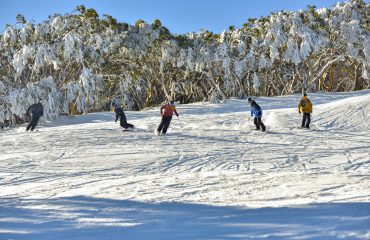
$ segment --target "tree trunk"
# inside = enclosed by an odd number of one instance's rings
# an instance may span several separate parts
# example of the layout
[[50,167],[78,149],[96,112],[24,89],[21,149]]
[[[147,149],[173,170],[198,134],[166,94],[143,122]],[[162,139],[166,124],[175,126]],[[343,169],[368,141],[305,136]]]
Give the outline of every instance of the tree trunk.
[[247,75],[248,85],[248,96],[252,96],[252,80],[250,78],[251,75],[249,71]]
[[209,70],[207,76],[208,74],[208,77],[210,81],[219,92],[221,95],[223,101],[225,101],[227,98],[226,94],[224,92],[217,82],[215,80],[213,76],[212,70]]
[[162,88],[165,94],[165,96],[167,100],[171,100],[171,96],[168,92],[166,86],[166,81],[164,80],[165,76],[162,75],[161,80],[161,82]]
[[241,90],[243,95],[242,98],[246,92],[245,93],[245,89],[241,79],[240,79],[233,71],[232,74],[236,80],[238,85],[240,89],[240,92]]
[[345,58],[341,56],[327,62],[316,75],[308,84],[307,87],[311,86],[311,85],[319,80],[319,79],[328,68],[330,67],[329,77],[330,85],[330,90],[328,91],[332,91],[334,88],[335,80],[334,73],[334,69],[333,64],[340,61],[344,61],[345,59]]
[[351,90],[355,91],[360,90],[359,81],[358,71],[360,64],[355,64],[354,80],[353,89]]

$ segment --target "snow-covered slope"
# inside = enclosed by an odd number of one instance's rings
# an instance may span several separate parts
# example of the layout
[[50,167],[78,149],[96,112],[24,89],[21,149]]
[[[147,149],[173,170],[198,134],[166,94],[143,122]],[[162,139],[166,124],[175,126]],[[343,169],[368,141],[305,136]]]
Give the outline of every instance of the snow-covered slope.
[[264,110],[263,119],[268,129],[268,133],[255,132],[249,109],[245,100],[231,100],[223,104],[202,103],[177,106],[181,117],[173,119],[167,137],[157,137],[152,132],[160,121],[158,109],[139,112],[126,112],[128,121],[136,125],[137,129],[131,132],[122,132],[112,113],[97,113],[43,123],[32,133],[24,132],[24,127],[2,131],[0,139],[0,239],[197,239],[304,238],[309,239],[370,238],[370,219],[370,91],[339,94],[309,94],[314,106],[312,130],[299,129],[301,118],[296,109],[299,95],[271,98],[256,98]]
[[[370,98],[368,94],[363,94],[365,95],[351,97],[320,105],[314,107],[314,111],[312,115],[314,128],[321,130],[330,130],[361,131],[364,129],[368,129],[370,125],[369,118],[370,120]],[[298,126],[300,121],[295,121],[298,109],[293,109],[279,110],[272,110],[267,113],[267,121],[271,127],[291,127],[291,122],[294,121]]]
[[328,129],[334,129],[349,130],[354,132],[363,131],[363,129],[369,129],[370,125],[370,95],[365,95],[363,96],[355,97],[338,101],[333,104],[325,104],[320,106],[318,115],[317,124]]

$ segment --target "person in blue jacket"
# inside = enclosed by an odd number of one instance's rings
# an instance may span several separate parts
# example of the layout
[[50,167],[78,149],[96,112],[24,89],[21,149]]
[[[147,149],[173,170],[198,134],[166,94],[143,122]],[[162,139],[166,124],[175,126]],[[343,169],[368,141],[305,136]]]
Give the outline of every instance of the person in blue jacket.
[[250,98],[248,98],[248,103],[250,104],[251,108],[251,116],[254,116],[254,123],[256,127],[255,131],[256,130],[262,130],[264,133],[266,130],[266,128],[261,119],[262,117],[262,110],[260,106],[253,100]]

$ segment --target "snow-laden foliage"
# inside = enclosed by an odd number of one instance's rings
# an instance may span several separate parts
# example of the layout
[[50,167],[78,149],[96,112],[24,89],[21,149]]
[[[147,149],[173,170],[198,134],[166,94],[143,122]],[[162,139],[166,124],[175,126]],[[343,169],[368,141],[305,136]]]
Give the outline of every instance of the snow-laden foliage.
[[[16,43],[18,36],[17,30],[13,27],[7,27],[2,37],[2,42],[7,45],[11,47]],[[22,34],[22,31],[21,32]]]
[[308,9],[294,12],[281,11],[259,19],[250,19],[239,29],[232,27],[218,35],[206,30],[180,35],[174,35],[156,19],[151,25],[139,19],[134,25],[118,22],[113,17],[106,15],[100,19],[95,10],[78,8],[79,14],[54,15],[38,25],[25,21],[19,21],[13,26],[7,26],[0,39],[0,123],[15,116],[24,119],[27,108],[34,103],[40,101],[45,105],[45,118],[54,118],[69,112],[72,104],[79,113],[104,110],[107,102],[121,98],[121,104],[128,109],[142,109],[171,99],[185,103],[204,100],[217,101],[230,97],[243,97],[253,95],[279,95],[305,91],[345,91],[362,89],[370,87],[369,74],[370,57],[369,4],[361,0],[352,0],[347,2],[337,4],[331,9],[317,9],[310,5]]
[[[59,109],[61,105],[62,100],[60,91],[58,89],[54,80],[51,76],[41,80],[38,82],[27,83],[26,87],[20,88],[15,88],[9,92],[7,96],[4,99],[6,103],[6,112],[10,111],[10,114],[14,114],[22,118],[25,118],[26,111],[29,106],[35,103],[40,102],[44,105],[44,117],[49,119],[51,118],[55,118],[59,116]],[[7,120],[7,118],[3,118],[2,121]],[[3,113],[0,117],[5,117]]]
[[253,86],[256,93],[260,92],[259,91],[259,88],[261,84],[260,85],[260,80],[259,80],[257,75],[254,71],[253,78]]
[[26,45],[24,45],[23,48],[18,51],[14,54],[13,67],[15,68],[16,72],[16,76],[20,76],[28,63],[28,59],[33,55],[33,49]]

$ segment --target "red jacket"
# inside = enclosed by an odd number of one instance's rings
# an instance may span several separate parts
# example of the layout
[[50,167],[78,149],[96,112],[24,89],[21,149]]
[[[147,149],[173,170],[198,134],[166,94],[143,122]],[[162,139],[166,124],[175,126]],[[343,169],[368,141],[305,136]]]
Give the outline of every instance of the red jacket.
[[173,115],[174,112],[178,118],[178,112],[177,114],[176,107],[174,106],[169,105],[171,104],[165,104],[167,105],[163,105],[160,109],[160,112],[161,116],[170,117],[174,116]]

